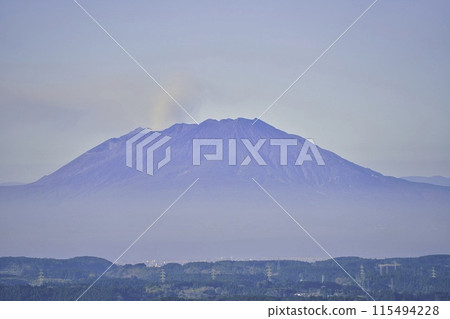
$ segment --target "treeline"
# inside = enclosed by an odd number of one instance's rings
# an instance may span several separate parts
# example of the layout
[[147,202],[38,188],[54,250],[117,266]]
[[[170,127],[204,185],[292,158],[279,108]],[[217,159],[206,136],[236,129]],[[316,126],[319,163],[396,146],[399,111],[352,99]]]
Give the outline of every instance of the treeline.
[[[450,300],[450,255],[434,255],[416,258],[402,258],[378,260],[353,257],[338,258],[337,261],[349,272],[353,279],[342,271],[333,260],[320,261],[311,263],[287,260],[195,262],[184,264],[171,263],[158,267],[148,267],[144,264],[128,265],[115,265],[83,296],[83,300],[367,300],[367,296],[354,280],[378,300]],[[84,292],[87,287],[112,264],[108,260],[92,257],[80,257],[63,260],[52,259],[3,257],[0,261],[0,300],[75,300]]]

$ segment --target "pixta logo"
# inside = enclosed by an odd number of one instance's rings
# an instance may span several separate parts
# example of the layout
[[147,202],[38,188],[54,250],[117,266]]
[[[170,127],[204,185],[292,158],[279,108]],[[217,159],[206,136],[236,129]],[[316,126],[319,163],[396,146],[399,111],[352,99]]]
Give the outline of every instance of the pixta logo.
[[[242,166],[247,166],[253,161],[258,165],[266,167],[267,163],[260,153],[261,148],[267,142],[273,148],[275,152],[279,151],[279,165],[286,166],[290,163],[299,166],[308,161],[314,162],[320,166],[326,165],[317,147],[312,139],[305,139],[300,146],[298,139],[260,139],[254,144],[248,139],[192,139],[192,166],[200,166],[202,159],[208,161],[222,161],[227,160],[227,164],[231,166],[241,165]],[[165,147],[165,157],[156,163],[154,153],[172,138],[168,136],[162,136],[162,134],[157,132],[153,132],[148,129],[144,129],[126,141],[126,165],[129,167],[135,167],[138,171],[145,172],[149,175],[154,175],[155,170],[161,168],[171,161],[171,146]],[[288,155],[294,152],[288,152],[289,147],[295,147],[299,150],[295,159],[289,159]],[[228,158],[224,160],[224,147],[228,147],[227,152]],[[244,156],[238,156],[238,150],[245,150]],[[238,158],[244,159],[238,163]]]
[[[149,175],[153,175],[155,170],[154,163],[154,152],[159,148],[169,141],[172,137],[166,136],[161,137],[162,134],[157,132],[152,132],[148,129],[144,129],[126,141],[126,165],[129,167],[134,167],[139,171],[144,172],[144,162],[146,158],[146,173]],[[165,157],[156,164],[158,170],[171,161],[171,148],[169,145],[165,150]]]
[[[201,164],[202,146],[214,146],[214,153],[203,154],[204,158],[209,161],[224,161],[224,139],[193,139],[193,165],[197,166]],[[245,147],[248,154],[240,164],[242,166],[247,166],[254,159],[257,164],[261,166],[268,165],[259,152],[262,146],[266,143],[267,139],[260,139],[254,144],[248,139],[240,139],[240,141]],[[295,162],[296,166],[302,165],[305,161],[314,161],[308,151],[310,151],[315,158],[317,165],[321,166],[325,165],[324,161],[317,147],[312,139],[306,139],[301,147]],[[269,139],[269,145],[279,148],[279,160],[281,166],[288,166],[288,146],[298,146],[298,139]],[[227,139],[228,153],[228,165],[233,166],[237,165],[237,139]]]

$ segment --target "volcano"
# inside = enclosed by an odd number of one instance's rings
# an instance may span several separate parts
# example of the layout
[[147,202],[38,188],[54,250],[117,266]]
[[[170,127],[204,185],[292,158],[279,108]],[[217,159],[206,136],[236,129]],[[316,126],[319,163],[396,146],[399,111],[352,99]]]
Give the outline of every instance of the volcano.
[[[147,260],[216,260],[222,258],[257,259],[324,257],[324,252],[275,204],[274,199],[288,212],[324,247],[335,256],[357,255],[363,257],[417,256],[428,254],[449,253],[450,196],[450,187],[416,183],[384,175],[356,164],[299,136],[284,132],[262,121],[240,119],[207,120],[199,124],[176,124],[162,131],[153,132],[137,137],[144,129],[138,128],[119,138],[112,138],[93,148],[51,174],[31,184],[0,187],[0,255],[64,258],[83,255],[93,255],[113,260],[191,185],[195,183],[120,261],[125,262],[139,262]],[[154,133],[160,138],[166,137],[164,145],[152,151],[155,167],[165,158],[165,163],[151,175],[146,174],[148,156],[142,160],[141,170],[136,169],[139,156],[144,156],[153,143],[143,146],[139,155],[136,145]],[[132,164],[127,166],[127,142],[134,138]],[[284,150],[279,141],[289,141]],[[195,147],[196,139],[203,145]],[[218,155],[218,148],[224,151]]]

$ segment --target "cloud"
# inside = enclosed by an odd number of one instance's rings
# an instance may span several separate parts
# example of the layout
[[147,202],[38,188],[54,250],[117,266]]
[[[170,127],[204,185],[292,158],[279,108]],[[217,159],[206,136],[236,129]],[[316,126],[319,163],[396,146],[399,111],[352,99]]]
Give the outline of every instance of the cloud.
[[[192,122],[192,120],[188,114],[177,105],[171,97],[162,90],[160,92],[150,97],[148,109],[148,120],[152,129],[160,130],[165,128],[172,124],[179,122]],[[191,78],[185,75],[178,74],[174,74],[167,77],[164,81],[164,88],[195,118],[196,114],[198,114],[198,110],[201,106],[201,90],[199,85]]]

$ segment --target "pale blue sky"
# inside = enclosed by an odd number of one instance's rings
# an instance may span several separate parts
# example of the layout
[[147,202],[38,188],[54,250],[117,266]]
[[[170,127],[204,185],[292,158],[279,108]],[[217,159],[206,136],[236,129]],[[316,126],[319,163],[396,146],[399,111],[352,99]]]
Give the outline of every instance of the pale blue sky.
[[[450,175],[450,116],[449,97],[450,1],[381,0],[261,119],[285,131],[314,139],[316,143],[356,163],[390,175]],[[29,182],[50,173],[90,148],[111,137],[119,136],[139,126],[162,129],[176,122],[191,122],[144,73],[70,0],[46,1],[8,1],[0,0],[0,68],[0,131],[1,137],[0,182],[18,181]],[[256,118],[330,44],[370,5],[371,1],[99,1],[79,0],[81,4],[154,76],[199,120],[243,117]]]

